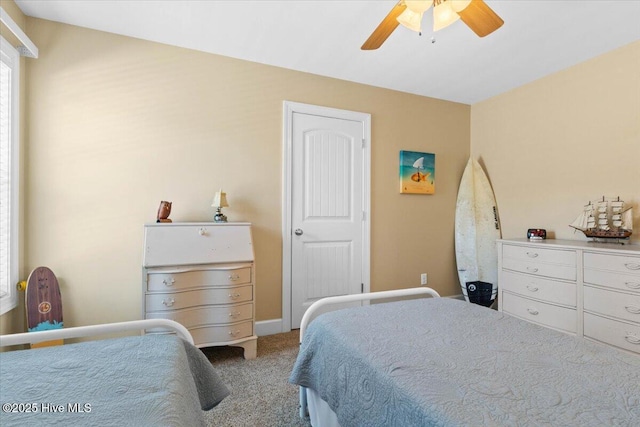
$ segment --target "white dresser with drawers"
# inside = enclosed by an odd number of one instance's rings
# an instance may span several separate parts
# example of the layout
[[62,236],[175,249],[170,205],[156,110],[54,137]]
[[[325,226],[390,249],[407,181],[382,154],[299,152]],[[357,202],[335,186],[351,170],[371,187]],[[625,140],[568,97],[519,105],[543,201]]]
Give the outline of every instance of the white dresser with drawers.
[[499,278],[499,310],[535,323],[640,354],[640,246],[561,240],[530,241],[526,239],[498,240]]
[[[165,318],[174,320],[184,325],[192,335],[197,347],[228,345],[243,347],[245,359],[256,358],[255,312],[254,255],[250,223],[159,223],[144,225],[144,241],[142,299],[142,314],[144,318]],[[163,332],[160,330],[153,330],[146,333]]]

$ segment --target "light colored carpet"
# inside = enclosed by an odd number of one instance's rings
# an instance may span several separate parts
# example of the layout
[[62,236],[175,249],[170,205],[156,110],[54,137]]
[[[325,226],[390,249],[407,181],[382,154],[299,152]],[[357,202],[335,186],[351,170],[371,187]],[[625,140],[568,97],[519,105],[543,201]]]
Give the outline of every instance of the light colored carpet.
[[298,415],[298,388],[287,381],[298,353],[298,330],[287,333],[258,337],[257,358],[253,360],[245,360],[242,355],[244,349],[235,347],[213,347],[202,349],[232,393],[215,408],[205,413],[206,425],[220,427],[224,426],[241,427],[310,427],[308,420],[301,420]]

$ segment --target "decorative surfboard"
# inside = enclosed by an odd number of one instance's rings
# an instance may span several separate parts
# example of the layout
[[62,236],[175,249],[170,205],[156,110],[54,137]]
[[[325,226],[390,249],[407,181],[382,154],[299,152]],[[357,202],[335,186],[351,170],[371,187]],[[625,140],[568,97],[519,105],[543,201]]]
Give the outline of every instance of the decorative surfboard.
[[[54,273],[48,267],[38,267],[31,272],[27,281],[25,299],[25,303],[27,319],[27,330],[30,332],[57,329],[63,328],[62,300],[58,282]],[[63,340],[55,340],[31,345],[32,348],[63,344]]]
[[[497,255],[496,240],[501,237],[500,225],[495,198],[489,181],[480,164],[471,157],[466,166],[461,180],[457,198],[455,221],[455,245],[457,269],[462,292],[466,300],[470,301],[466,285],[471,282],[482,282],[491,284],[491,301],[494,301],[497,294]],[[471,286],[472,291],[476,288]]]

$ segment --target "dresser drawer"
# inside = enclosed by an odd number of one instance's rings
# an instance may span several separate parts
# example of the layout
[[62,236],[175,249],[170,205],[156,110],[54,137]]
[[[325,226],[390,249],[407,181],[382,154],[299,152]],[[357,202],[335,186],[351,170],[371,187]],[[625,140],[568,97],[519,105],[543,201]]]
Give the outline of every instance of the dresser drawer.
[[147,276],[147,287],[149,291],[158,291],[169,292],[175,290],[181,290],[205,287],[225,286],[249,283],[251,282],[251,267],[240,267],[226,266],[224,267],[212,268],[190,271],[166,271],[150,272]]
[[160,318],[174,320],[181,324],[187,328],[209,325],[234,323],[239,321],[250,320],[253,318],[253,303],[243,303],[245,304],[222,306],[212,306],[186,309],[182,310],[156,312],[146,313],[146,319],[155,319]]
[[577,277],[575,266],[542,263],[535,260],[530,261],[511,258],[503,258],[502,267],[506,269],[531,274],[536,276],[540,276],[575,281]]
[[603,286],[614,289],[640,293],[640,276],[619,273],[600,270],[595,270],[588,268],[584,268],[584,282],[587,283]]
[[530,262],[531,261],[556,264],[562,264],[575,267],[576,265],[576,252],[569,250],[561,250],[530,246],[526,247],[511,245],[503,245],[503,258],[511,258],[517,260]]
[[231,342],[254,335],[253,326],[253,321],[247,321],[224,326],[213,326],[201,327],[190,329],[190,332],[194,340],[196,346],[201,347],[216,345],[224,345]]
[[209,305],[220,304],[229,304],[250,301],[253,299],[253,285],[224,288],[214,288],[180,292],[156,293],[146,294],[146,312],[158,311],[177,310],[186,308]]
[[521,297],[504,291],[502,294],[503,299],[502,308],[503,312],[546,326],[575,334],[577,330],[577,317],[576,310],[557,306]]
[[575,307],[577,299],[576,292],[576,283],[556,281],[536,276],[522,274],[510,271],[503,271],[501,275],[501,280],[499,287],[510,292],[527,297],[534,298],[553,303]]
[[635,325],[624,322],[619,322],[588,313],[584,313],[584,336],[598,341],[640,354],[640,325]]
[[640,258],[624,256],[589,253],[584,253],[584,282],[588,283],[625,291],[640,293]]
[[637,276],[640,281],[640,257],[627,256],[623,255],[615,255],[596,253],[585,252],[583,256],[584,263],[584,267],[590,269],[595,269],[611,271],[619,273],[625,273]]
[[158,266],[185,265],[249,261],[254,260],[250,227],[246,225],[224,224],[217,225],[201,224],[190,225],[178,224],[160,224],[158,225],[146,225],[145,230],[144,254],[143,265],[147,267]]
[[640,325],[640,296],[600,289],[589,286],[584,286],[584,310],[639,323]]

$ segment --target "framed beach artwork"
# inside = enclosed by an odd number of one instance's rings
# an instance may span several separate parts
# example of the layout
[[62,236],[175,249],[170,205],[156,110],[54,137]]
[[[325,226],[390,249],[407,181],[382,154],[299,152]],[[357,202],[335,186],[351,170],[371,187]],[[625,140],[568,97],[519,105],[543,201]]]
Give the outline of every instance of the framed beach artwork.
[[400,178],[400,192],[407,194],[435,194],[435,154],[400,150],[400,164],[399,168]]

